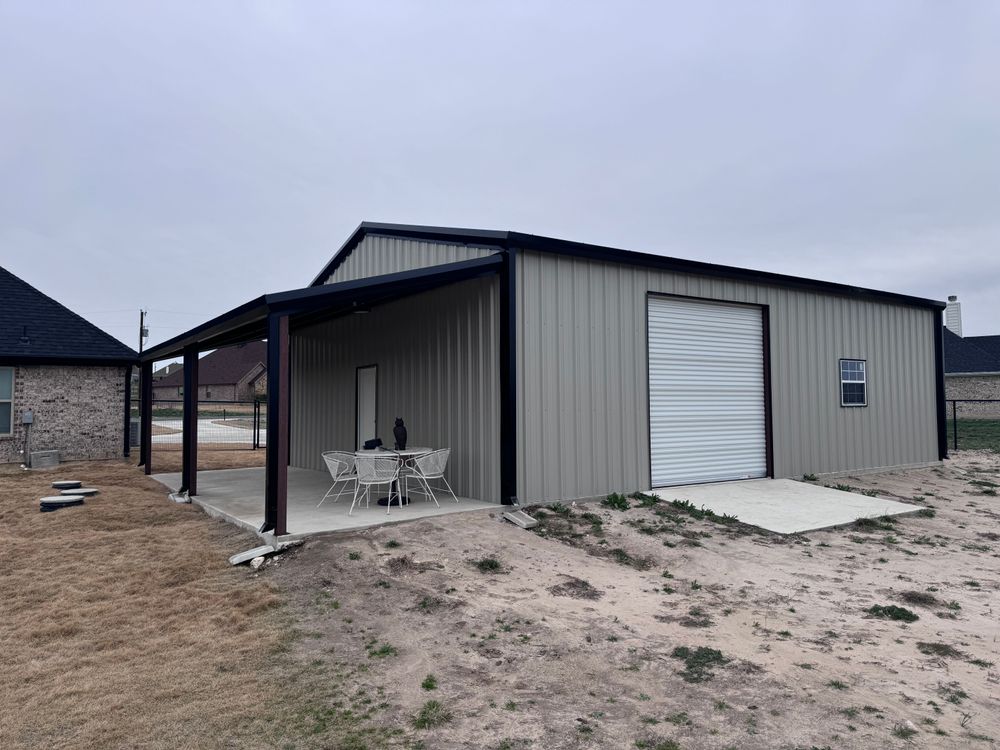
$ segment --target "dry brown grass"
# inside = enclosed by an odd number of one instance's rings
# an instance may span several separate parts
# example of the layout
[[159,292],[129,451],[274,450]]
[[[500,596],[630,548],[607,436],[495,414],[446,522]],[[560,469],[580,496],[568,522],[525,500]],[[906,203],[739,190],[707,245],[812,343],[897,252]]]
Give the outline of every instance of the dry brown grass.
[[[320,734],[312,720],[316,697],[326,698],[321,674],[313,675],[289,655],[292,616],[275,588],[246,569],[229,567],[226,555],[258,543],[256,537],[209,518],[195,507],[167,502],[164,488],[126,461],[68,463],[56,469],[31,471],[0,465],[0,548],[2,552],[0,638],[0,748],[171,748],[268,747],[313,733],[325,744],[337,726],[324,724]],[[50,482],[59,477],[80,479],[102,491],[83,506],[43,514],[38,511],[38,497],[51,493]]]
[[[233,468],[263,467],[265,463],[266,451],[263,447],[256,450],[237,449],[209,444],[203,444],[198,447],[198,466],[200,470],[209,470]],[[153,473],[181,472],[182,453],[179,445],[165,450],[154,445],[152,460]]]
[[180,430],[153,423],[151,427],[151,435],[162,435],[177,434],[183,432]]

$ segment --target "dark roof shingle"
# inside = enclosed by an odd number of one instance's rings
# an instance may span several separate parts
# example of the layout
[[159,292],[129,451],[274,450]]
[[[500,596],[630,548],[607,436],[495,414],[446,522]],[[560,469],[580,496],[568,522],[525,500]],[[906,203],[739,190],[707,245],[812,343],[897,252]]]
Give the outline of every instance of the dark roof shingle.
[[987,336],[962,338],[945,327],[944,332],[944,361],[946,374],[967,373],[995,373],[1000,372],[1000,336]]
[[8,363],[74,363],[97,362],[111,364],[129,364],[138,360],[137,353],[113,337],[0,266],[0,359]]
[[[198,385],[221,385],[236,384],[258,365],[266,366],[267,352],[267,344],[263,340],[215,350],[198,361]],[[183,367],[179,367],[168,375],[155,383],[156,386],[183,386]]]

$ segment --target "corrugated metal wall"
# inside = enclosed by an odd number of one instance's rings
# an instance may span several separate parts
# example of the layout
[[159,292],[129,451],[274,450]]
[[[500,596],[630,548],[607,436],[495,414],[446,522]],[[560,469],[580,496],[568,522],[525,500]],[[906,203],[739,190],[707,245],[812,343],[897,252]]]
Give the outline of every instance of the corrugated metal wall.
[[458,495],[499,503],[499,281],[493,276],[459,283],[377,307],[366,315],[353,315],[291,332],[291,464],[323,471],[321,451],[355,448],[355,373],[358,366],[378,364],[378,434],[391,448],[394,419],[401,415],[407,424],[409,445],[452,448],[447,477]]
[[[777,477],[910,464],[937,459],[934,344],[935,329],[932,310],[692,275],[686,275],[534,252],[522,252],[517,263],[518,348],[518,493],[522,501],[565,499],[647,488],[650,483],[647,404],[646,291],[765,305],[770,307],[770,324],[774,470]],[[844,408],[839,405],[839,358],[868,360],[868,408]]]
[[358,279],[485,257],[495,253],[496,249],[471,246],[454,243],[431,242],[387,236],[367,235],[351,253],[323,283],[327,284]]

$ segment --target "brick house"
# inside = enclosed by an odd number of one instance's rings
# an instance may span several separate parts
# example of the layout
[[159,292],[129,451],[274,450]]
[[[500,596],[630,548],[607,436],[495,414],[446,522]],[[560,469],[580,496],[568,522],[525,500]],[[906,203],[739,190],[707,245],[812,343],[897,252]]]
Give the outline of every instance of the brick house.
[[[266,364],[266,342],[257,341],[218,349],[198,360],[198,401],[248,401],[266,394],[267,379]],[[179,400],[183,398],[183,366],[175,366],[167,375],[153,382],[153,398],[158,401]]]
[[[961,309],[956,297],[951,296],[945,313],[944,348],[945,382],[946,400],[967,400],[1000,399],[1000,335],[980,336],[962,336]],[[961,405],[961,411],[968,416],[976,415],[989,416],[1000,415],[1000,404],[966,403]]]
[[[126,426],[129,418],[131,370],[138,357],[136,352],[0,266],[0,463],[26,462],[24,451],[58,450],[61,460],[113,458],[129,455]],[[24,424],[26,411],[33,415],[30,426]]]

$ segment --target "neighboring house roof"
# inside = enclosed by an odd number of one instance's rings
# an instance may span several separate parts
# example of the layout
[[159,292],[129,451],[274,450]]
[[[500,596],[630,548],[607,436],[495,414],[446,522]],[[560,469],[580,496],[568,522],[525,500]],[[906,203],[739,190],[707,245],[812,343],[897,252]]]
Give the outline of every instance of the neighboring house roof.
[[[198,385],[236,385],[255,369],[262,371],[266,368],[267,342],[257,341],[219,349],[198,360]],[[158,387],[183,386],[183,367],[182,365],[154,384]]]
[[873,299],[944,310],[946,303],[924,298],[787,275],[632,251],[517,232],[368,222],[362,222],[354,232],[313,280],[311,286],[320,286],[353,251],[367,235],[379,235],[500,249],[515,248],[631,265],[649,267],[672,272],[704,275],[840,295]]
[[182,369],[182,364],[177,362],[173,362],[153,372],[152,376],[154,381],[158,381],[178,370]]
[[945,327],[944,332],[944,361],[946,374],[1000,373],[1000,336],[961,337]]
[[139,356],[135,351],[0,266],[0,364],[82,364],[127,365],[137,362]]

